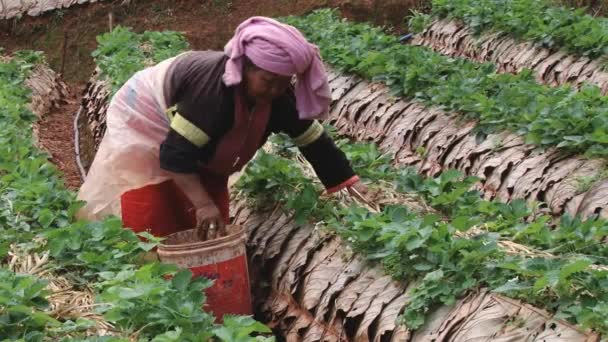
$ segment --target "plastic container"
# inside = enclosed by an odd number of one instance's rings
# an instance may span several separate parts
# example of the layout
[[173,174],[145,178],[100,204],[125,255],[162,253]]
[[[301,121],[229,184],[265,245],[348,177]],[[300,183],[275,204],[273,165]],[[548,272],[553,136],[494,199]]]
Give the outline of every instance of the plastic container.
[[230,235],[213,240],[205,241],[199,241],[194,229],[182,231],[169,235],[158,248],[158,256],[162,262],[177,265],[184,268],[189,268],[195,277],[202,276],[214,280],[214,284],[206,290],[207,302],[204,309],[214,313],[217,322],[221,322],[223,315],[228,314],[250,315],[252,313],[250,287],[246,255],[246,233],[241,226],[232,225],[227,227]]

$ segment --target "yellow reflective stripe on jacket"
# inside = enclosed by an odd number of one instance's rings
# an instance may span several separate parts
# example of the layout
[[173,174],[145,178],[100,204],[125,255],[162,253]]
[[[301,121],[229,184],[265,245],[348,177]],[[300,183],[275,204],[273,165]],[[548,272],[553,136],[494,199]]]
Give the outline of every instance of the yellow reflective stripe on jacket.
[[319,122],[315,120],[311,126],[303,133],[299,136],[293,139],[294,143],[298,146],[301,147],[307,146],[315,141],[323,134],[324,130],[323,126]]
[[171,122],[172,122],[174,117],[177,112],[177,107],[175,104],[174,106],[167,108],[166,112],[165,113],[170,123]]
[[178,113],[176,113],[171,123],[171,128],[179,134],[188,140],[196,146],[200,148],[209,142],[210,138],[203,130],[197,127]]

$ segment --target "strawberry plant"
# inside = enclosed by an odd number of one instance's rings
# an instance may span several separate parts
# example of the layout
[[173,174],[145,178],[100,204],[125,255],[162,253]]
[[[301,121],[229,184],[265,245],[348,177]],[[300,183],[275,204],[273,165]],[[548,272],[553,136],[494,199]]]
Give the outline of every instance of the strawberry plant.
[[[212,315],[201,310],[205,300],[203,289],[211,284],[204,278],[193,279],[190,271],[179,271],[176,267],[157,263],[143,263],[142,254],[152,249],[160,241],[147,234],[137,234],[123,228],[119,219],[109,218],[101,222],[75,221],[74,214],[81,204],[75,201],[75,194],[67,190],[56,167],[48,161],[48,157],[33,145],[31,126],[36,117],[28,108],[29,92],[23,84],[36,64],[44,62],[40,53],[22,52],[0,62],[0,242],[0,318],[0,335],[3,340],[32,341],[130,341],[190,341],[225,340],[226,331],[220,332],[221,325],[214,324]],[[59,305],[49,284],[55,280],[69,283],[71,292],[89,289],[95,292],[96,302],[82,306],[87,315],[62,314],[61,310],[51,310],[51,304]],[[175,37],[148,33],[148,39],[162,50],[147,52],[144,57],[163,58],[182,43]],[[243,341],[260,340],[250,334],[268,331],[266,327],[243,318],[243,326],[226,326],[227,331]],[[95,330],[100,319],[110,327],[110,336],[99,337],[89,336]],[[118,75],[127,75],[109,62],[105,59],[109,68]],[[16,273],[21,267],[31,274]],[[114,56],[114,62],[119,63],[120,58]],[[133,50],[125,55],[135,55]],[[47,255],[41,259],[37,255]]]
[[62,324],[43,311],[50,305],[46,298],[48,291],[44,289],[48,283],[31,276],[16,274],[4,268],[0,268],[0,335],[4,338],[8,338],[19,339],[24,331],[29,331],[28,335],[30,339],[40,337],[41,333],[39,330],[44,329],[47,325],[54,326],[58,326]]
[[[264,332],[269,333],[270,329],[249,317],[235,316],[226,316],[224,320],[223,326],[216,328],[214,332],[219,339],[224,342],[244,342],[251,341],[250,334],[257,332]],[[268,341],[270,339],[260,336],[255,340],[260,341]]]
[[[422,212],[410,210],[406,206],[390,204],[377,213],[356,204],[343,207],[336,198],[319,198],[320,186],[311,182],[299,165],[289,159],[299,158],[295,149],[284,137],[272,138],[277,156],[262,152],[249,166],[237,186],[259,204],[280,202],[284,209],[297,215],[304,211],[304,217],[313,223],[324,222],[327,229],[337,234],[355,250],[372,262],[381,264],[388,273],[397,279],[418,280],[401,319],[410,329],[420,328],[431,309],[440,304],[451,304],[467,292],[483,286],[499,293],[549,309],[559,317],[579,325],[606,333],[608,328],[603,319],[607,313],[608,291],[603,287],[608,280],[608,261],[603,241],[608,233],[608,222],[597,218],[584,221],[566,216],[555,222],[551,217],[535,215],[523,200],[506,203],[482,200],[479,192],[470,189],[475,184],[475,178],[465,177],[457,171],[447,171],[437,177],[425,179],[409,169],[394,169],[390,156],[381,156],[372,144],[354,143],[338,137],[338,144],[352,160],[357,172],[373,187],[376,182],[393,183],[395,191],[406,192],[426,201],[436,211]],[[533,251],[530,255],[508,253],[504,246],[517,241]],[[284,178],[287,182],[273,182]]]
[[102,73],[111,83],[112,92],[115,93],[133,74],[147,66],[150,66],[174,56],[188,48],[188,43],[180,33],[172,31],[147,31],[141,34],[136,33],[128,28],[118,26],[113,31],[97,36],[98,47],[92,54],[98,67],[101,69]]
[[462,59],[449,58],[425,48],[401,45],[396,37],[383,33],[381,29],[364,24],[349,23],[340,19],[330,10],[321,10],[304,17],[290,17],[282,20],[297,27],[305,33],[310,40],[319,46],[325,61],[343,71],[355,73],[376,81],[382,81],[393,89],[395,94],[414,99],[430,106],[437,106],[448,112],[460,113],[462,119],[478,121],[476,132],[481,140],[489,133],[507,129],[524,136],[527,142],[543,148],[556,147],[570,153],[584,153],[590,156],[606,157],[608,153],[608,123],[606,112],[608,97],[602,96],[599,88],[589,85],[578,91],[569,86],[551,87],[538,84],[529,70],[516,75],[496,73],[494,65],[487,63],[479,64]]
[[585,13],[585,9],[573,9],[556,6],[554,1],[548,0],[517,0],[507,1],[485,0],[432,0],[432,14],[438,17],[455,18],[461,20],[478,34],[485,31],[497,31],[507,33],[517,38],[533,41],[542,46],[552,49],[562,49],[570,53],[595,58],[602,57],[608,53],[608,19],[601,17],[594,17]]

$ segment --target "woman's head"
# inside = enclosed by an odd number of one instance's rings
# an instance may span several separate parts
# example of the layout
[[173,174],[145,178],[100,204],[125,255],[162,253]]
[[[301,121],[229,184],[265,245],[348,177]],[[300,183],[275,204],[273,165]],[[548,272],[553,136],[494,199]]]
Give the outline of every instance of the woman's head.
[[245,57],[243,65],[243,80],[242,82],[245,88],[247,96],[249,100],[261,103],[268,103],[285,93],[290,84],[292,76],[278,75],[280,74],[265,70],[255,65],[249,58]]
[[296,100],[296,106],[300,117],[308,119],[322,117],[327,113],[331,99],[327,76],[317,47],[307,41],[299,31],[293,27],[265,17],[253,17],[240,24],[234,36],[225,47],[225,52],[229,59],[226,63],[224,78],[224,83],[229,86],[244,83],[250,98],[261,101],[269,101],[284,93],[294,75],[297,77],[294,89]]

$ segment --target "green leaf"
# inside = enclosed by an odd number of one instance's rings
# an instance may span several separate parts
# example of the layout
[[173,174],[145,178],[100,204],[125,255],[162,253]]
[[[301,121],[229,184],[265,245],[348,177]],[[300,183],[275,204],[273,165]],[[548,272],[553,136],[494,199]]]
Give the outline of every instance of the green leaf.
[[192,277],[192,272],[188,269],[184,269],[176,274],[173,278],[172,281],[173,286],[179,291],[185,291],[188,287],[189,284]]
[[523,284],[516,280],[511,280],[501,286],[498,287],[493,289],[493,292],[509,294],[509,293],[518,292],[531,289],[531,285]]
[[119,287],[114,289],[119,298],[124,299],[130,299],[139,297],[143,295],[144,291],[140,288]]
[[536,281],[533,287],[533,290],[538,292],[538,291],[542,290],[547,287],[553,287],[558,283],[559,279],[559,273],[556,271],[549,271],[544,275]]
[[122,310],[118,308],[114,308],[104,313],[104,318],[110,322],[118,322],[122,320],[126,317]]
[[47,314],[45,313],[39,312],[35,312],[30,315],[31,319],[39,325],[47,325],[55,327],[60,326],[61,326],[61,322],[53,318]]
[[178,327],[173,331],[169,331],[157,336],[153,338],[151,342],[177,342],[181,340],[182,330],[182,329]]
[[50,226],[53,221],[55,217],[52,211],[46,208],[45,208],[40,211],[38,219],[39,223],[45,228],[51,227]]
[[138,247],[147,252],[152,250],[153,249],[158,246],[158,243],[154,242],[150,243],[140,242],[138,243]]
[[559,280],[560,282],[564,281],[572,275],[578,272],[581,272],[587,269],[592,263],[591,261],[581,259],[568,264],[561,269],[559,273]]
[[443,279],[444,275],[443,271],[440,269],[435,271],[434,271],[427,274],[425,276],[423,279],[425,281],[438,281],[442,279]]
[[463,231],[463,232],[468,230],[476,224],[476,222],[469,217],[465,216],[459,216],[454,218],[451,222],[454,227],[455,228],[459,231]]

